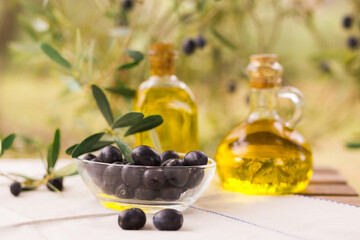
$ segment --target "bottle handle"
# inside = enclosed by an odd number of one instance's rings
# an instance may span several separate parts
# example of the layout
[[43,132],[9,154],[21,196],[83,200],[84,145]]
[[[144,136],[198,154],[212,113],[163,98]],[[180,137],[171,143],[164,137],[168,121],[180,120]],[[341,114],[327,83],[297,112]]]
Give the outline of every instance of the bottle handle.
[[286,122],[285,125],[286,126],[290,128],[294,128],[298,123],[302,117],[303,107],[304,106],[303,95],[300,90],[294,87],[286,86],[279,89],[278,96],[280,98],[285,98],[289,99],[294,103],[295,107],[295,111],[291,119]]

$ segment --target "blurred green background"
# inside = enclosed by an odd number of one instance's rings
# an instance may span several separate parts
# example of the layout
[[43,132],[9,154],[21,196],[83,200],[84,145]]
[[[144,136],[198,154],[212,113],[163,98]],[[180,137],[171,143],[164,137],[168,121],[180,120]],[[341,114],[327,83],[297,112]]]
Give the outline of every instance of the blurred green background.
[[[117,71],[118,66],[133,61],[123,51],[128,48],[146,54],[152,42],[173,42],[178,50],[177,75],[194,91],[199,107],[200,145],[202,150],[213,156],[220,141],[234,126],[244,120],[249,112],[248,102],[249,85],[245,70],[250,54],[263,53],[277,53],[284,68],[283,85],[297,86],[304,94],[306,102],[304,116],[297,128],[308,140],[313,148],[315,165],[325,165],[337,167],[359,191],[360,189],[360,150],[360,98],[360,47],[358,42],[360,35],[360,1],[312,0],[273,1],[269,0],[134,0],[132,8],[125,8],[123,0],[43,0],[9,0],[0,2],[0,137],[13,132],[18,135],[13,150],[6,153],[5,158],[38,158],[37,146],[45,145],[51,140],[54,129],[60,126],[62,133],[62,150],[97,130],[105,128],[106,124],[96,107],[89,88],[89,83],[95,83],[104,88],[109,86],[119,93],[107,92],[117,116],[132,109],[132,90],[148,77],[149,62],[147,57],[133,68]],[[41,50],[40,43],[48,43],[75,67],[70,71],[51,61]],[[182,43],[190,38],[196,38],[200,34],[208,41],[204,49],[198,49],[188,56],[181,51]],[[291,113],[291,105],[287,102],[281,102],[282,111],[285,117]],[[133,136],[126,141],[133,145]]]

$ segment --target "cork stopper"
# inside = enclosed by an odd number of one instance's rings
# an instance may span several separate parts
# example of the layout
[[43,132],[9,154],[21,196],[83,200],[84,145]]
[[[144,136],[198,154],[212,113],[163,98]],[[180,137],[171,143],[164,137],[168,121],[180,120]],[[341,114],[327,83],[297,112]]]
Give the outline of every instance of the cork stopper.
[[282,67],[277,61],[277,55],[273,54],[261,54],[257,55],[252,55],[250,58],[250,63],[247,67],[247,72],[250,79],[250,84],[252,88],[271,88],[282,85],[281,84]]
[[174,47],[174,45],[170,43],[153,43],[150,48],[149,55],[167,54],[175,54]]
[[174,75],[175,73],[175,59],[176,53],[174,50],[174,45],[170,43],[155,43],[151,45],[149,53],[151,66],[151,75],[153,76],[157,76]]

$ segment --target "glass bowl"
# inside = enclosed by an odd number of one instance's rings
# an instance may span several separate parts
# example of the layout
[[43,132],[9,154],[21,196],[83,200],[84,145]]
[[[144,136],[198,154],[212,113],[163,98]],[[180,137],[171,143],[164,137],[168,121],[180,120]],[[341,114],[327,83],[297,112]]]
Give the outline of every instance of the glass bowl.
[[216,166],[215,161],[209,158],[208,165],[190,166],[151,166],[129,165],[112,164],[96,162],[90,160],[76,159],[79,172],[84,182],[102,205],[108,208],[121,211],[125,209],[136,207],[149,212],[155,212],[162,209],[171,208],[181,211],[186,209],[199,198],[209,185],[214,175]]

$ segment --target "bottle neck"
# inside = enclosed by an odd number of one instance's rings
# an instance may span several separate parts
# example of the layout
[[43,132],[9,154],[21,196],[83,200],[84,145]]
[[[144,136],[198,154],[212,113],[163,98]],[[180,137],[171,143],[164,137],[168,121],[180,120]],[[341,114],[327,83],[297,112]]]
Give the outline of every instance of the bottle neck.
[[273,119],[277,119],[278,117],[276,110],[276,101],[278,89],[279,88],[275,87],[273,88],[251,88],[250,102],[251,106],[251,112],[249,117],[249,121],[255,121],[253,120],[268,118]]
[[150,61],[150,75],[153,76],[160,76],[160,77],[164,76],[168,76],[175,75],[175,58],[174,54],[158,54],[160,55],[155,55],[151,56]]

